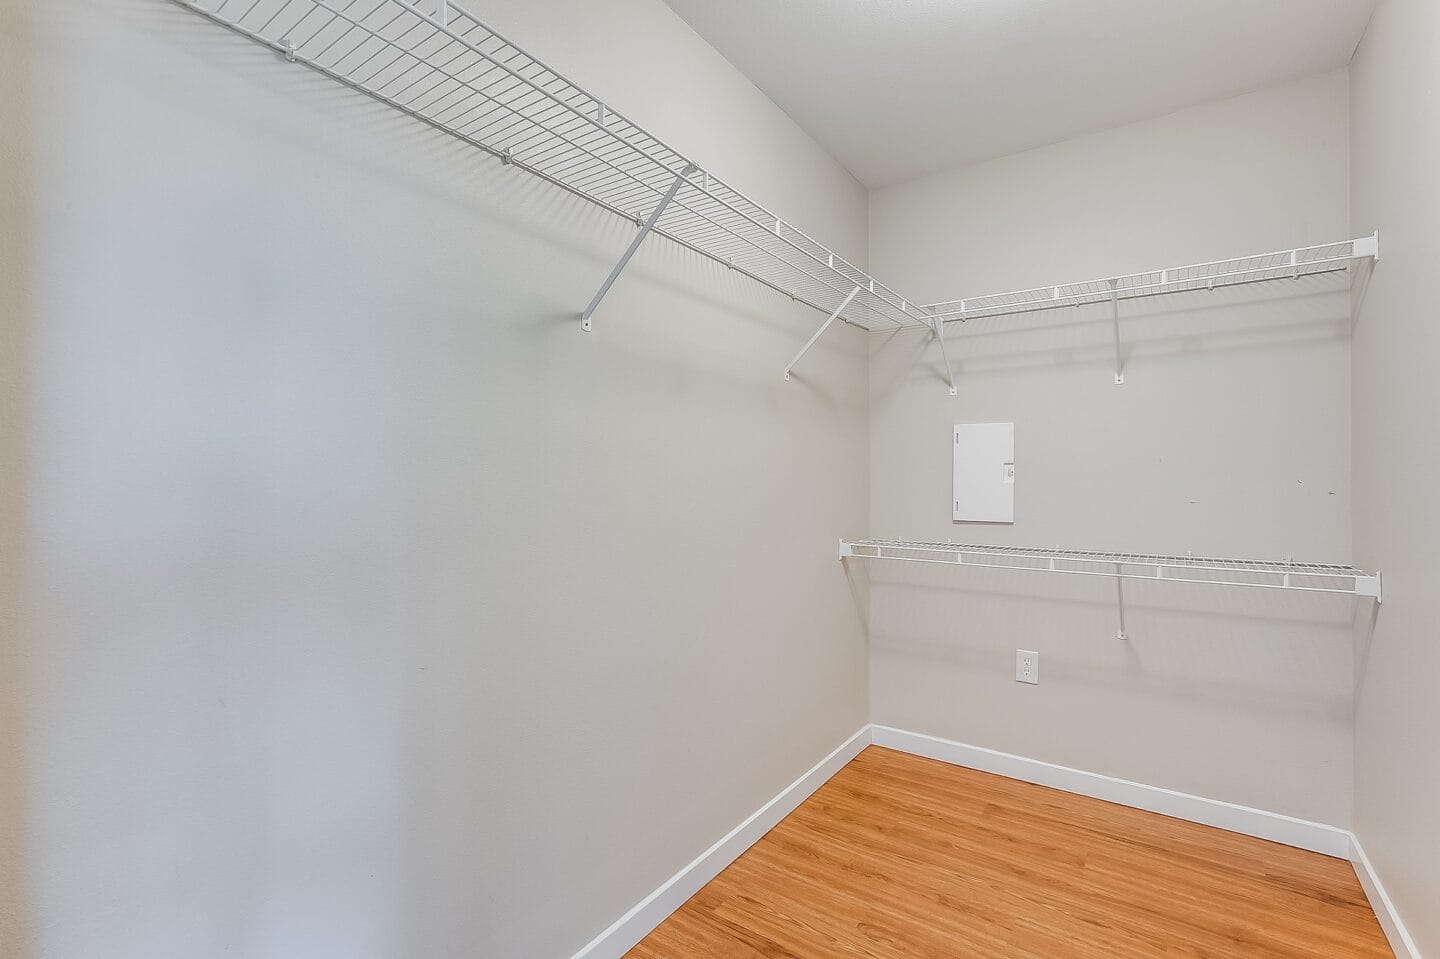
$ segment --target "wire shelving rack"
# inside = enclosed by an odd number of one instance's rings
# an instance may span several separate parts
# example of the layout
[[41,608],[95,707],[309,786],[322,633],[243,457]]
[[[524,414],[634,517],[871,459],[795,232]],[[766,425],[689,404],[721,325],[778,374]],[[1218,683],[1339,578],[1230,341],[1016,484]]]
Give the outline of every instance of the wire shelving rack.
[[[924,305],[915,304],[772,211],[738,191],[449,0],[171,0],[173,2],[502,161],[636,223],[639,232],[581,315],[582,329],[591,330],[591,316],[644,239],[651,231],[747,276],[769,288],[828,315],[827,319],[784,369],[784,378],[837,318],[871,332],[910,328],[928,331],[945,354],[945,328],[974,319],[1110,301],[1114,315],[1117,383],[1123,383],[1118,302],[1138,297],[1348,271],[1359,261],[1379,259],[1377,236],[1263,254]],[[957,392],[948,356],[944,357],[952,396]]]
[[[944,350],[946,324],[990,317],[1119,300],[1355,270],[1356,262],[1379,260],[1378,236],[1191,265],[917,306],[795,226],[732,187],[449,0],[171,0],[175,3],[498,159],[635,223],[640,231],[583,314],[583,327],[647,233],[654,232],[828,315],[825,322],[784,370],[788,380],[791,369],[836,318],[873,332],[911,327],[930,331]],[[841,541],[839,556],[1112,577],[1329,593],[1381,598],[1380,575],[1341,565],[879,540]],[[1116,312],[1116,382],[1123,382]]]
[[172,0],[174,2],[487,153],[643,226],[640,236],[585,313],[585,322],[646,231],[656,232],[826,314],[842,311],[839,318],[871,331],[910,326],[933,327],[922,310],[792,224],[703,169],[611,107],[448,0]]
[[1350,595],[1381,600],[1381,575],[1344,565],[1230,558],[1200,557],[1076,549],[1042,548],[869,539],[840,541],[839,558],[856,558],[1095,576],[1114,578]]
[[1350,240],[1168,268],[988,295],[969,297],[925,305],[923,309],[943,322],[959,321],[1143,297],[1289,279],[1331,273],[1350,272],[1357,262],[1378,259],[1378,235]]
[[[958,326],[974,319],[1032,313],[1059,308],[1109,302],[1114,350],[1114,383],[1125,383],[1121,340],[1119,302],[1133,298],[1197,291],[1342,273],[1353,287],[1357,264],[1373,265],[1379,258],[1379,233],[1368,237],[1188,265],[941,302],[923,306],[943,352],[946,324]],[[957,392],[947,354],[945,361],[952,396]]]

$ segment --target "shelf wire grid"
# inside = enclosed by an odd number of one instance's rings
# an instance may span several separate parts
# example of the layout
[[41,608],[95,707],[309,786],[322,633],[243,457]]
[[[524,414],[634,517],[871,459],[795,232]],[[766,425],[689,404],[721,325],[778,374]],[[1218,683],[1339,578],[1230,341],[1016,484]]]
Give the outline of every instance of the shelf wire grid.
[[858,287],[840,318],[871,331],[931,324],[923,311],[799,229],[706,171],[694,167],[684,156],[454,4],[437,0],[172,0],[178,4],[504,161],[639,224],[680,177],[684,182],[656,224],[656,232],[817,310],[830,314]]
[[1335,273],[1348,273],[1355,261],[1375,256],[1376,238],[1370,237],[1294,249],[997,294],[963,298],[925,305],[921,308],[944,322],[1025,313],[1056,308],[1131,299],[1139,297],[1201,290]]
[[1019,547],[872,539],[841,541],[840,558],[848,557],[1110,577],[1355,595],[1380,598],[1379,576],[1349,565],[1272,560],[1185,556],[1083,549]]

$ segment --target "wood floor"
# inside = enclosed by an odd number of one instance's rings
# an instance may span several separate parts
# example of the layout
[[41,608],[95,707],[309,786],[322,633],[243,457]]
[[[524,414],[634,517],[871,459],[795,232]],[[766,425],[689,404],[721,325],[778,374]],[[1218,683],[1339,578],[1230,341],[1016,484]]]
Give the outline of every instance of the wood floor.
[[1016,959],[1124,959],[1144,957],[1392,957],[1349,862],[871,746],[626,955],[628,959],[809,959],[813,957]]

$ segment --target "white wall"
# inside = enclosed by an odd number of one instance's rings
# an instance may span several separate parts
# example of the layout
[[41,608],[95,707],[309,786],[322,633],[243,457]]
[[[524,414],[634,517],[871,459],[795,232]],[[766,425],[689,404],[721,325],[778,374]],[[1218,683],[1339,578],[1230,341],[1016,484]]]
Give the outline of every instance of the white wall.
[[[1344,562],[1350,559],[1348,298],[1330,281],[1315,279],[1284,286],[1187,294],[1121,305],[1127,382],[1115,386],[1108,306],[973,322],[947,336],[960,394],[948,397],[938,350],[923,334],[874,338],[871,375],[871,533],[889,537]],[[1351,813],[1352,601],[1342,598],[1143,583],[1125,585],[1128,642],[1117,642],[1116,586],[1110,580],[871,564],[871,715],[877,721],[1072,766],[1344,826]],[[1347,237],[1347,76],[1338,72],[872,193],[871,265],[877,274],[913,296],[939,300],[1324,242]],[[950,523],[951,424],[990,421],[1016,423],[1016,521],[1012,527]],[[1015,648],[1040,650],[1042,683],[1035,688],[1012,681]]]
[[1428,0],[1385,0],[1378,8],[1352,65],[1352,217],[1358,231],[1381,230],[1383,254],[1366,292],[1353,343],[1355,538],[1357,560],[1383,569],[1386,600],[1374,618],[1360,618],[1356,742],[1356,832],[1424,955],[1440,957],[1440,750],[1435,736],[1440,728],[1440,643],[1436,642],[1440,605],[1434,585],[1440,524],[1435,492],[1440,486],[1440,447],[1434,430],[1440,395],[1435,369],[1440,343],[1433,304],[1434,264],[1440,256],[1440,179],[1440,7]]
[[[1423,945],[1435,952],[1437,758],[1424,736],[1437,720],[1424,680],[1437,673],[1424,585],[1436,451],[1388,425],[1435,404],[1420,294],[1440,132],[1415,120],[1434,111],[1435,10],[1421,0],[1386,0],[1354,67],[1352,121],[1344,73],[1302,82],[876,192],[869,210],[874,271],[910,294],[936,299],[1385,231],[1385,251],[1355,343],[1355,560],[1386,570],[1387,603],[1353,659],[1347,600],[1127,584],[1128,643],[1116,642],[1113,583],[853,563],[849,582],[832,556],[837,534],[860,534],[1346,560],[1351,557],[1350,357],[1346,297],[1319,279],[1279,291],[1225,291],[1124,308],[1127,384],[1113,387],[1104,309],[951,330],[960,396],[947,398],[934,345],[909,334],[869,342],[852,330],[833,330],[806,359],[805,381],[783,384],[775,373],[820,318],[661,241],[646,245],[584,337],[574,320],[634,228],[465,150],[158,0],[2,1],[0,63],[7,95],[0,144],[0,364],[0,665],[0,956],[566,956],[865,720],[867,668],[862,616],[869,603],[874,720],[1346,826],[1356,767],[1356,828]],[[864,190],[656,0],[484,0],[476,11],[722,175],[863,263],[867,220]],[[1016,421],[1019,519],[1013,528],[953,526],[947,510],[951,423]],[[1042,650],[1042,685],[1011,682],[1015,646]]]
[[29,27],[15,0],[0,0],[0,141],[0,233],[0,958],[23,959],[29,938],[24,833],[26,763],[23,730],[28,696],[26,622],[28,604],[25,505],[28,434],[28,299],[31,151],[29,130],[31,93]]
[[[806,358],[804,382],[783,383],[778,372],[821,317],[664,241],[648,242],[583,335],[576,319],[635,227],[500,165],[160,0],[32,5],[39,18],[31,293],[29,523],[35,616],[25,821],[34,955],[52,959],[155,957],[565,957],[859,727],[867,715],[863,622],[833,548],[838,535],[866,524],[866,339],[839,329]],[[859,259],[865,250],[865,192],[657,0],[483,0],[477,11],[715,170]]]

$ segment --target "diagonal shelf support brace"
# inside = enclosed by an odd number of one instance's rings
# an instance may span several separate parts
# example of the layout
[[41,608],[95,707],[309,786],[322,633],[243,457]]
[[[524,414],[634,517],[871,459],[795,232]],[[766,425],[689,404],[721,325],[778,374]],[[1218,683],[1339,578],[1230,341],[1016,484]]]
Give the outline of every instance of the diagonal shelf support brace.
[[613,284],[638,249],[642,242],[655,226],[663,212],[672,200],[687,177],[698,168],[693,164],[687,164],[663,196],[586,308],[581,315],[581,329],[589,333],[592,329],[591,316],[608,293]]
[[861,290],[860,286],[856,286],[829,315],[825,321],[786,366],[784,372],[784,379],[788,382],[791,378],[791,371],[799,361],[813,346]]
[[931,328],[939,344],[940,351],[944,362],[949,389],[949,396],[957,396],[957,390],[952,368],[945,348],[944,331],[944,326],[938,317],[931,317]]

